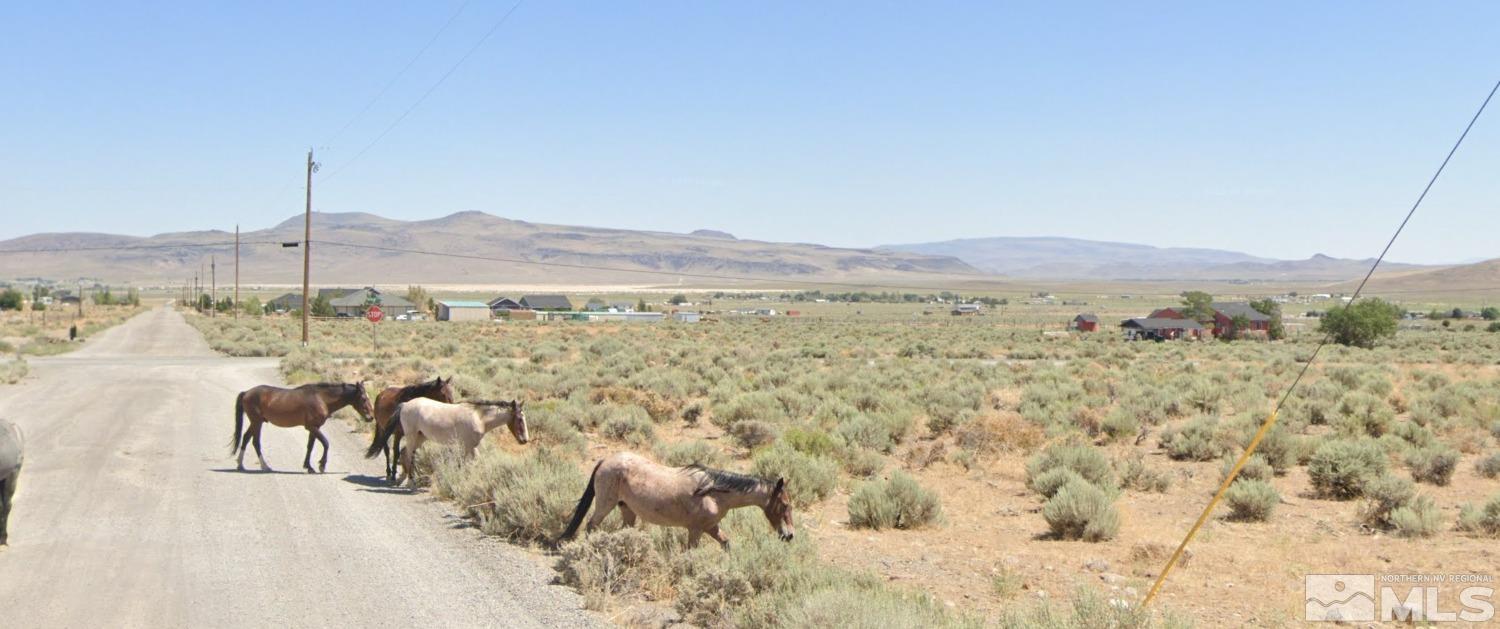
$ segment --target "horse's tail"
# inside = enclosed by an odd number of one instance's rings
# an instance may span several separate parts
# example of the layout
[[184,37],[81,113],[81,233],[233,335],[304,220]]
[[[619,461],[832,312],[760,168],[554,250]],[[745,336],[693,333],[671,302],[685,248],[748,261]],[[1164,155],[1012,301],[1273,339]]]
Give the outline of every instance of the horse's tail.
[[235,425],[233,437],[231,443],[231,454],[237,451],[239,446],[243,428],[244,413],[243,400],[246,392],[241,392],[236,396],[235,409]]
[[595,482],[598,471],[602,464],[602,459],[592,471],[586,488],[565,531],[555,540],[554,545],[573,538],[588,512],[595,495]]
[[404,403],[395,406],[385,426],[381,428],[377,426],[376,435],[372,443],[365,453],[365,458],[369,459],[374,457],[381,452],[382,446],[388,442],[391,436],[399,425],[402,410]]

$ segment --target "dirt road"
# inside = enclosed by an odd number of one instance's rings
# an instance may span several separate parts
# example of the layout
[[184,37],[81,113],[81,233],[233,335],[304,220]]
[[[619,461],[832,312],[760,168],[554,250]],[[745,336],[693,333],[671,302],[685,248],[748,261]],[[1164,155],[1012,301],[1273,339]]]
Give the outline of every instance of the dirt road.
[[327,475],[307,475],[300,470],[306,431],[267,427],[263,444],[275,473],[239,473],[229,453],[235,393],[256,384],[278,382],[275,359],[235,359],[216,356],[177,312],[157,308],[91,340],[86,348],[65,356],[31,361],[34,376],[16,385],[0,387],[0,414],[25,428],[28,448],[7,550],[0,551],[0,627],[99,627],[594,626],[601,622],[583,610],[576,594],[548,583],[554,575],[539,558],[466,529],[443,505],[425,497],[386,490],[378,481],[382,462],[363,460],[361,443],[336,420],[327,431],[332,447]]

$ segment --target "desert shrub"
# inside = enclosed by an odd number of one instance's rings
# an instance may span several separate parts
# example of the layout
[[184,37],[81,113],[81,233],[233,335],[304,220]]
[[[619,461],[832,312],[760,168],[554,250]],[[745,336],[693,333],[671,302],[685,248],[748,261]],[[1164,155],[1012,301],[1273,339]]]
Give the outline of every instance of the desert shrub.
[[1492,478],[1500,477],[1500,451],[1476,462],[1475,467],[1477,473],[1486,478]]
[[1180,628],[1193,626],[1187,620],[1170,614],[1156,616],[1152,610],[1135,605],[1120,605],[1106,600],[1097,592],[1089,588],[1079,587],[1065,610],[1057,610],[1056,604],[1044,598],[1022,606],[1013,606],[1002,613],[995,625],[998,629],[1093,629],[1097,628],[1120,629],[1135,629]]
[[655,434],[653,424],[644,410],[634,406],[618,407],[624,409],[634,409],[635,412],[630,412],[617,415],[606,420],[601,427],[601,435],[612,440],[625,442],[633,446],[640,447],[650,443],[654,438]]
[[520,542],[541,543],[550,540],[564,528],[576,501],[587,481],[570,460],[548,449],[529,450],[525,455],[514,455],[495,448],[481,448],[471,460],[464,462],[453,449],[423,448],[420,452],[433,451],[433,490],[436,495],[450,499],[466,507],[473,505],[471,511],[483,532]]
[[695,464],[711,467],[722,467],[723,456],[719,449],[705,441],[697,440],[683,442],[658,444],[655,449],[657,458],[665,465],[680,467]]
[[1496,537],[1500,537],[1500,494],[1496,494],[1481,506],[1466,504],[1461,507],[1457,528],[1462,531]]
[[848,506],[850,525],[856,528],[870,528],[878,530],[885,528],[910,529],[922,527],[940,520],[942,509],[937,495],[923,488],[909,475],[897,469],[887,481],[873,481],[864,483],[851,495]]
[[1362,495],[1366,485],[1377,478],[1385,472],[1387,463],[1386,455],[1376,442],[1369,440],[1330,439],[1317,448],[1308,464],[1308,473],[1314,489],[1320,496],[1342,500],[1351,499]]
[[1039,427],[1028,422],[1016,413],[1002,412],[993,412],[977,415],[954,430],[955,443],[960,448],[984,457],[1004,452],[1014,452],[1029,453],[1041,445],[1045,438],[1043,430]]
[[[1230,509],[1230,519],[1240,521],[1267,521],[1280,500],[1279,494],[1267,479],[1244,479],[1234,481],[1225,495],[1225,500]],[[1269,465],[1264,468],[1269,472]]]
[[1100,430],[1112,441],[1119,441],[1136,436],[1140,431],[1140,422],[1136,414],[1122,407],[1117,407],[1104,417]]
[[862,413],[849,420],[845,421],[835,428],[835,435],[851,446],[886,453],[890,452],[895,445],[891,428],[888,424],[873,416]]
[[1043,516],[1055,538],[1096,542],[1112,539],[1117,534],[1119,526],[1119,514],[1113,503],[1113,495],[1081,479],[1074,479],[1055,493],[1043,506]]
[[587,438],[570,423],[554,410],[539,408],[535,410],[528,408],[526,412],[529,436],[536,445],[554,448],[557,452],[567,452],[579,455],[583,454],[587,446]]
[[[1250,480],[1271,481],[1274,476],[1274,470],[1259,452],[1251,456],[1236,478],[1236,482],[1243,480]],[[1221,463],[1220,472],[1220,483],[1227,477],[1238,457],[1233,455],[1226,455]]]
[[728,431],[736,444],[747,449],[754,449],[777,440],[778,430],[776,426],[767,422],[756,420],[742,420],[731,425]]
[[1419,494],[1410,502],[1391,511],[1388,520],[1398,536],[1411,538],[1430,537],[1441,529],[1441,513],[1431,498]]
[[1406,462],[1415,481],[1429,483],[1440,486],[1447,486],[1456,468],[1459,458],[1458,452],[1445,446],[1434,445],[1413,450],[1406,456]]
[[1063,487],[1075,480],[1087,481],[1075,471],[1066,467],[1054,467],[1028,480],[1031,488],[1045,498],[1049,499]]
[[750,420],[759,420],[783,424],[788,418],[780,401],[772,394],[760,390],[737,395],[725,403],[714,405],[710,421],[721,428],[726,429],[739,421]]
[[825,457],[810,455],[796,450],[782,442],[757,452],[753,460],[754,473],[765,478],[786,478],[789,496],[795,505],[805,506],[822,500],[834,491],[838,476],[837,464]]
[[1388,528],[1392,526],[1391,513],[1397,509],[1409,505],[1417,495],[1414,482],[1391,474],[1385,474],[1367,483],[1364,490],[1366,502],[1362,510],[1362,517],[1366,524],[1380,528]]
[[639,528],[624,528],[616,531],[593,533],[561,547],[559,566],[563,583],[576,587],[583,594],[586,608],[596,610],[604,609],[612,597],[638,593],[653,575],[665,572],[665,563],[650,535]]
[[1394,419],[1394,410],[1380,397],[1364,391],[1354,391],[1344,396],[1338,404],[1335,424],[1344,433],[1351,436],[1362,436],[1379,437],[1385,433]]
[[1141,455],[1137,454],[1121,462],[1117,462],[1116,466],[1121,486],[1128,489],[1157,493],[1165,493],[1171,486],[1171,475],[1164,470],[1148,466]]
[[1294,436],[1283,426],[1276,425],[1264,437],[1256,451],[1256,456],[1262,457],[1266,463],[1270,466],[1276,475],[1281,475],[1301,461],[1304,455],[1305,443]]
[[816,456],[831,456],[839,449],[839,445],[828,433],[816,428],[790,427],[783,432],[780,439],[791,447],[801,452]]
[[1067,468],[1094,486],[1111,490],[1118,486],[1108,457],[1099,449],[1086,445],[1055,445],[1028,460],[1026,466],[1028,487],[1038,491],[1036,483],[1044,473],[1057,468]]
[[705,410],[705,406],[702,402],[696,401],[685,405],[681,412],[681,418],[686,425],[691,426],[696,426],[700,421]]
[[1436,435],[1429,429],[1414,422],[1398,422],[1391,427],[1390,435],[1400,439],[1403,444],[1418,448],[1425,448],[1436,443]]
[[853,477],[860,478],[867,478],[879,473],[886,466],[886,457],[878,453],[865,450],[847,449],[842,456],[844,470]]
[[1161,446],[1166,449],[1170,457],[1177,460],[1208,461],[1218,458],[1228,452],[1231,444],[1221,433],[1218,420],[1210,416],[1202,416],[1183,425],[1164,431],[1159,441]]
[[27,363],[24,359],[17,357],[16,359],[0,362],[0,383],[7,384],[13,384],[23,379],[29,372],[29,368]]

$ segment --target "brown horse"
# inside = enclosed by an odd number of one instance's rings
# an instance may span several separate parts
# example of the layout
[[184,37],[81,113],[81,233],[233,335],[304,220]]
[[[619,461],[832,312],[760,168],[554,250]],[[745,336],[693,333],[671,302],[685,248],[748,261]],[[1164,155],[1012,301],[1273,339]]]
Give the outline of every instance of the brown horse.
[[[373,443],[379,443],[381,452],[385,454],[388,481],[395,482],[397,458],[391,456],[392,448],[399,458],[403,433],[398,422],[393,430],[382,439],[398,405],[404,402],[419,398],[427,398],[446,403],[453,403],[455,399],[451,377],[446,380],[440,377],[433,380],[403,387],[388,387],[376,396],[374,407],[374,416],[375,424],[372,437]],[[389,442],[390,436],[394,436],[394,447]]]
[[[254,387],[237,395],[235,407],[235,428],[231,446],[232,454],[238,449],[238,469],[244,471],[243,460],[247,446],[253,440],[262,470],[270,470],[263,457],[260,436],[262,426],[266,422],[285,428],[305,427],[308,431],[307,449],[303,466],[310,474],[314,471],[309,462],[315,443],[322,442],[323,452],[317,472],[325,471],[328,454],[328,442],[321,429],[328,417],[338,410],[351,405],[366,421],[370,421],[373,411],[363,383],[321,383],[304,385],[291,389],[263,385]],[[249,429],[242,432],[244,418],[247,413],[252,421]]]
[[597,464],[567,528],[558,539],[557,543],[573,538],[592,504],[596,509],[588,524],[588,530],[594,530],[618,505],[626,526],[635,526],[637,518],[652,524],[685,528],[689,531],[689,546],[696,546],[702,534],[707,533],[727,549],[729,541],[718,526],[729,510],[750,506],[760,507],[772,528],[785,541],[792,541],[794,534],[791,507],[784,478],[773,481],[695,465],[678,468],[664,466],[628,452],[619,452],[607,457]]
[[[416,487],[414,453],[426,441],[458,444],[467,456],[472,457],[485,434],[503,424],[507,426],[520,444],[526,444],[530,439],[524,411],[524,403],[516,401],[500,402],[472,401],[456,404],[448,404],[424,398],[419,398],[398,405],[394,419],[385,432],[389,433],[400,427],[410,438],[410,445],[399,453],[405,476],[410,479],[412,490]],[[380,451],[378,445],[383,438],[367,450],[365,458],[372,458]],[[403,479],[396,479],[395,484],[399,485]]]

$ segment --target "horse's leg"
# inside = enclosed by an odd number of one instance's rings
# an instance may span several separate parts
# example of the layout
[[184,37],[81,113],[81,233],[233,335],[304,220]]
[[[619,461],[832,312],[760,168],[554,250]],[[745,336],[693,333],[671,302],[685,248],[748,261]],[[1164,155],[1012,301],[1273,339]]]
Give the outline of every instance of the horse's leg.
[[687,544],[687,548],[696,548],[703,532],[703,530],[698,528],[689,528]]
[[255,434],[255,430],[253,426],[252,429],[245,432],[242,437],[238,450],[238,457],[237,470],[244,471],[243,459],[251,441]]
[[0,547],[8,544],[8,518],[11,510],[13,498],[15,492],[19,474],[19,469],[9,477],[0,481]]
[[706,530],[706,531],[712,538],[719,542],[722,548],[727,551],[729,548],[730,542],[726,535],[722,532],[717,524]]
[[254,427],[254,434],[253,443],[259,462],[262,471],[271,471],[271,469],[264,459],[261,443],[261,433],[265,423],[256,423]]
[[615,483],[600,483],[607,486],[598,488],[595,500],[593,513],[588,522],[586,530],[591,531],[598,527],[613,510],[619,506],[623,506],[623,502],[618,498]]
[[310,459],[316,440],[316,429],[310,427],[307,428],[308,432],[307,448],[304,459],[304,468],[309,473],[315,473],[310,463]]
[[618,503],[618,507],[621,511],[622,517],[622,521],[626,527],[635,527],[637,519],[635,512],[629,508],[630,507],[623,502]]
[[[404,474],[409,481],[411,490],[415,492],[416,486],[416,471],[414,459],[414,454],[418,447],[423,443],[424,439],[420,432],[412,436],[412,437],[402,453],[402,462],[404,469]],[[400,481],[396,482],[399,486]]]
[[320,429],[314,429],[313,433],[316,437],[323,447],[323,453],[319,465],[319,472],[323,474],[326,470],[326,465],[328,458],[329,443],[325,435],[322,434]]
[[399,422],[399,418],[392,418],[398,424],[390,429],[394,436],[394,442],[392,446],[392,451],[394,455],[395,459],[388,459],[388,479],[393,482],[399,482],[396,480],[397,472],[397,467],[401,460],[401,441],[404,435]]

